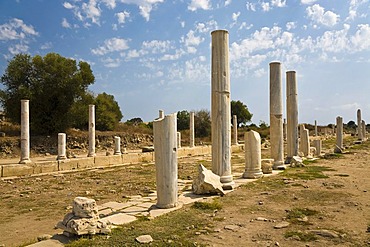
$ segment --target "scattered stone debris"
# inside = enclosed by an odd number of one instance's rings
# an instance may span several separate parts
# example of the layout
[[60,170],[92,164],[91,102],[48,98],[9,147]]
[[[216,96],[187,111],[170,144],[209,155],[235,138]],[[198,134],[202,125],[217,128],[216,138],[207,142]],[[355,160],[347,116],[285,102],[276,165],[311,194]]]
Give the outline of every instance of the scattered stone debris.
[[192,187],[193,193],[196,194],[218,194],[223,195],[225,194],[220,181],[220,176],[219,176],[215,174],[210,170],[206,169],[202,164],[199,164],[198,169],[199,173],[197,177],[193,180]]
[[292,168],[293,167],[304,167],[305,165],[303,163],[303,159],[301,157],[297,156],[293,156],[290,162]]
[[139,236],[135,239],[138,243],[145,244],[153,242],[153,238],[149,235],[143,235]]
[[52,236],[48,234],[44,234],[37,237],[38,242],[39,241],[47,240],[52,238]]
[[310,232],[317,235],[324,237],[333,238],[338,238],[339,236],[339,234],[337,232],[329,230],[321,229],[319,230],[312,230],[308,231]]
[[226,230],[234,231],[234,232],[238,230],[240,227],[237,225],[227,225],[223,228]]
[[275,229],[280,229],[288,227],[290,224],[289,222],[283,221],[274,226]]
[[100,220],[98,212],[97,205],[94,199],[83,197],[76,197],[73,202],[73,208],[71,213],[66,214],[63,221],[58,222],[57,227],[64,230],[64,235],[70,236],[71,235],[92,235],[100,233],[105,234],[110,233],[110,226]]

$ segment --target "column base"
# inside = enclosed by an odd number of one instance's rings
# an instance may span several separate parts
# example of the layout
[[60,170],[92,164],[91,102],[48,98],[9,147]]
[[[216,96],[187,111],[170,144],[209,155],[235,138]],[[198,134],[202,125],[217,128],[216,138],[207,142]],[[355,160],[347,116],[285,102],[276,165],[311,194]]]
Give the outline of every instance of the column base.
[[89,157],[95,157],[96,155],[96,153],[90,153],[86,156]]
[[57,160],[67,160],[67,157],[65,156],[57,156]]
[[274,169],[272,170],[285,170],[286,168],[286,166],[283,161],[279,161],[279,162],[274,163],[272,168]]
[[261,178],[263,176],[263,172],[261,171],[255,172],[251,172],[245,171],[242,176],[244,178],[250,179],[254,179]]
[[223,189],[226,190],[232,190],[234,188],[235,184],[234,180],[233,182],[233,177],[232,175],[228,175],[226,176],[222,176],[220,177],[220,181],[222,184]]
[[19,161],[19,164],[28,164],[33,162],[28,158],[27,159],[23,159]]
[[121,155],[123,153],[119,152],[116,152],[112,155]]
[[160,204],[158,203],[154,206],[157,208],[161,209],[165,209],[174,208],[178,206],[178,204],[176,201],[175,203],[165,204]]

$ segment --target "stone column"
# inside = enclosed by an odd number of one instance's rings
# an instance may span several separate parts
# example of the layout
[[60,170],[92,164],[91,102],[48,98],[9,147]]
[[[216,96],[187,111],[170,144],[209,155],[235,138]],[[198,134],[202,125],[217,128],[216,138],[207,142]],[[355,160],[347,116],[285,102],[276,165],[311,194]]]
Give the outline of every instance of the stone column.
[[271,153],[271,158],[274,159],[273,169],[285,169],[284,160],[284,151],[283,147],[284,143],[283,138],[283,121],[282,117],[283,113],[282,87],[281,70],[281,64],[278,62],[271,62],[270,65],[270,131]]
[[89,105],[89,144],[88,157],[92,157],[96,156],[95,149],[95,105]]
[[24,164],[29,163],[31,162],[30,157],[30,140],[29,119],[29,100],[21,100],[21,151],[20,164]]
[[212,39],[211,86],[211,127],[212,149],[212,172],[220,176],[220,180],[224,189],[232,189],[234,184],[231,172],[231,116],[230,93],[229,55],[228,45],[229,46],[228,30],[216,30],[211,33]]
[[252,130],[245,133],[244,137],[245,141],[245,171],[243,174],[243,178],[258,178],[262,176],[263,175],[261,167],[261,140],[260,136],[258,132]]
[[57,160],[63,160],[67,159],[66,154],[66,134],[64,133],[58,133],[58,153]]
[[296,71],[287,71],[286,74],[286,89],[287,93],[286,94],[287,100],[286,105],[287,103],[287,163],[290,163],[291,158],[294,156],[298,156],[298,99],[297,92]]
[[366,135],[366,124],[364,120],[363,119],[361,123],[362,123],[361,129],[362,131],[362,137],[365,142],[367,138]]
[[114,144],[115,146],[114,151],[114,155],[121,155],[120,139],[120,137],[118,136],[114,136]]
[[343,118],[339,116],[336,119],[336,124],[337,128],[336,135],[336,146],[334,150],[335,153],[342,153],[343,149]]
[[363,134],[362,129],[362,125],[361,121],[362,121],[361,113],[361,109],[358,109],[357,112],[357,124],[358,140],[362,140],[363,139],[362,134]]
[[177,132],[177,148],[181,148],[181,132]]
[[314,132],[315,136],[318,136],[317,121],[315,120],[314,128]]
[[283,136],[284,140],[287,140],[287,125],[286,118],[284,118],[283,121]]
[[236,145],[238,144],[238,129],[237,116],[235,115],[233,115],[233,143],[231,144]]
[[190,124],[189,126],[190,130],[189,134],[190,132],[190,143],[189,145],[191,148],[195,146],[195,137],[194,120],[195,114],[192,110],[192,112],[190,112]]
[[315,139],[317,140],[313,140],[313,146],[315,147],[316,151],[315,155],[317,156],[321,155],[322,145],[322,141],[319,139]]
[[158,119],[154,120],[153,125],[154,139],[155,161],[156,170],[157,202],[156,206],[159,208],[169,208],[176,207],[178,199],[177,195],[178,191],[178,178],[177,155],[177,114],[175,113]]
[[159,110],[159,118],[164,118],[165,117],[164,112],[163,110]]
[[301,124],[300,127],[300,144],[299,149],[302,154],[306,157],[310,155],[310,149],[309,134],[309,130],[305,128],[304,124]]

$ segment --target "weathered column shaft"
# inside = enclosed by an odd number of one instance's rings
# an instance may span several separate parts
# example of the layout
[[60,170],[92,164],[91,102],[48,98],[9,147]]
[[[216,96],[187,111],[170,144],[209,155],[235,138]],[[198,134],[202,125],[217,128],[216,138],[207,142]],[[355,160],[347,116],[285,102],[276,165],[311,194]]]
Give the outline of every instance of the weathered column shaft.
[[299,149],[302,154],[303,152],[303,156],[308,157],[310,153],[310,149],[309,134],[309,130],[304,128],[306,127],[302,123],[300,126],[300,144]]
[[66,154],[66,134],[64,133],[58,133],[58,153],[57,160],[63,160],[67,159]]
[[313,146],[315,147],[316,151],[315,155],[318,156],[321,154],[322,146],[322,140],[316,139],[317,140],[313,140]]
[[114,155],[120,155],[121,153],[120,141],[120,137],[118,136],[114,136],[114,146],[115,144],[114,148],[115,146],[114,151]]
[[271,153],[271,158],[274,159],[273,169],[285,168],[284,161],[284,151],[283,147],[284,143],[283,136],[283,121],[282,117],[283,113],[282,83],[281,72],[281,64],[278,62],[270,63],[270,131]]
[[362,122],[362,136],[363,140],[366,140],[367,139],[366,132],[366,124],[364,120],[362,120],[361,124]]
[[95,150],[95,105],[89,105],[89,143],[88,157],[92,157],[96,155]]
[[159,208],[171,208],[177,206],[178,180],[177,153],[177,114],[175,113],[166,116],[163,118],[156,119],[153,123],[155,157],[156,175],[157,197],[157,202],[156,206]]
[[159,118],[164,118],[165,117],[164,112],[163,110],[159,110]]
[[223,185],[224,189],[231,189],[234,184],[231,172],[231,116],[230,93],[229,55],[228,47],[229,43],[228,32],[225,30],[216,30],[211,33],[212,37],[212,51],[211,74],[211,133],[212,143],[212,171],[221,177],[220,180]]
[[231,144],[236,145],[238,144],[238,129],[237,116],[235,115],[233,115],[233,143]]
[[361,124],[362,118],[361,113],[361,109],[358,109],[357,112],[357,125],[358,139],[361,140],[363,139],[362,134],[363,134],[362,129],[362,122]]
[[244,137],[245,143],[245,171],[243,174],[243,178],[258,178],[262,176],[263,175],[261,167],[261,139],[259,133],[252,130],[245,133]]
[[298,155],[298,101],[297,90],[296,73],[297,72],[293,71],[286,72],[286,77],[287,105],[287,161],[290,162],[291,158]]
[[29,119],[29,100],[21,100],[21,152],[20,163],[22,164],[31,162],[30,157],[30,140]]
[[336,146],[334,150],[335,153],[341,153],[343,149],[343,118],[339,116],[336,119],[336,124],[337,128],[336,135]]
[[284,118],[283,121],[283,136],[284,140],[287,140],[287,125],[286,118]]
[[181,148],[181,132],[177,132],[177,148]]
[[190,122],[189,126],[190,130],[190,142],[189,146],[192,147],[196,146],[195,145],[195,135],[194,122],[195,114],[192,110],[192,112],[190,112]]
[[317,121],[315,119],[314,128],[314,132],[315,136],[318,136]]

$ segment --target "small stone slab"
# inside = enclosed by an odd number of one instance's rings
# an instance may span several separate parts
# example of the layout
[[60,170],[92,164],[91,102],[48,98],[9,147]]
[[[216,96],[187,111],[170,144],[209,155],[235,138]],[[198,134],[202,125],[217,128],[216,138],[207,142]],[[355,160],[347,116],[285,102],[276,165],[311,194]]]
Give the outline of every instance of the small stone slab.
[[28,247],[63,247],[64,245],[60,242],[57,240],[52,239],[48,239],[48,240],[41,241],[27,246]]
[[324,237],[331,238],[338,238],[339,236],[339,234],[337,232],[329,230],[321,229],[323,230],[310,230],[311,233]]
[[126,224],[132,222],[136,220],[136,217],[122,213],[118,213],[118,214],[111,215],[101,219],[100,221],[107,223],[107,224],[110,223],[114,225],[121,225]]
[[234,231],[234,232],[238,230],[240,227],[237,225],[226,225],[224,228],[224,229]]
[[259,221],[268,221],[268,219],[263,217],[258,217],[254,220]]
[[168,213],[176,210],[181,208],[183,204],[178,203],[180,204],[177,207],[165,209],[161,209],[154,207],[149,211],[150,217],[153,217],[154,218]]
[[101,205],[101,206],[106,208],[110,208],[115,211],[116,211],[129,207],[133,205],[132,203],[126,203],[112,202],[108,202]]
[[149,235],[142,235],[138,237],[135,240],[139,243],[144,244],[153,242],[153,238]]
[[131,206],[133,207],[129,207],[121,211],[124,213],[131,214],[135,214],[143,212],[147,212],[148,210],[148,208],[146,208],[135,206]]
[[112,210],[111,208],[105,208],[107,209],[99,210],[98,213],[99,217],[104,217],[114,212]]
[[143,202],[145,203],[138,204],[137,207],[140,207],[148,209],[152,207],[154,205],[156,205],[154,203],[150,202]]
[[282,222],[281,222],[274,226],[275,229],[280,229],[288,227],[290,224],[289,222],[284,221]]

